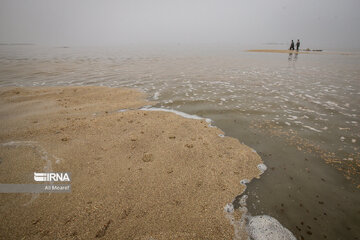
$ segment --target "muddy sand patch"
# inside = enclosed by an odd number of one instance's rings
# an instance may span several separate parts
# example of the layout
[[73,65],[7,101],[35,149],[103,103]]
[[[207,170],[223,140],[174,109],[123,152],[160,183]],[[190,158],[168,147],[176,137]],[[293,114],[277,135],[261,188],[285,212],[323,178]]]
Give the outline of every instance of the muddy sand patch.
[[[145,95],[135,90],[103,87],[48,87],[46,88],[1,88],[0,93],[0,159],[1,179],[15,179],[17,183],[34,183],[32,171],[71,172],[71,182],[72,192],[65,194],[40,194],[34,198],[33,194],[1,194],[0,203],[0,211],[2,218],[0,228],[1,235],[7,239],[37,238],[50,239],[90,239],[95,238],[120,239],[232,239],[234,235],[233,227],[225,216],[224,206],[245,190],[239,180],[257,178],[261,173],[256,166],[262,162],[259,156],[251,149],[232,137],[219,137],[222,131],[209,125],[205,120],[187,119],[170,112],[156,111],[141,111],[140,107],[151,104],[145,100]],[[120,109],[134,109],[127,111],[117,111]]]

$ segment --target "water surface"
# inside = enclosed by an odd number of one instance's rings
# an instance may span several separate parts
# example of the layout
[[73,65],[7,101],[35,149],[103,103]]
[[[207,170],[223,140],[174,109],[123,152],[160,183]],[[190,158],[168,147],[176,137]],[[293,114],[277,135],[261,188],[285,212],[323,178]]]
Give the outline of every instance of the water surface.
[[225,135],[235,137],[258,152],[269,169],[260,178],[249,183],[247,191],[249,212],[254,215],[265,214],[275,217],[299,239],[359,239],[360,233],[360,143],[359,109],[360,97],[360,55],[323,54],[293,55],[273,53],[250,53],[238,50],[231,52],[198,52],[194,54],[170,53],[153,53],[133,52],[118,48],[61,48],[30,46],[0,46],[0,86],[28,86],[95,85],[138,88],[147,93],[150,99],[158,101],[157,107],[169,108],[212,119],[215,125],[224,130]]

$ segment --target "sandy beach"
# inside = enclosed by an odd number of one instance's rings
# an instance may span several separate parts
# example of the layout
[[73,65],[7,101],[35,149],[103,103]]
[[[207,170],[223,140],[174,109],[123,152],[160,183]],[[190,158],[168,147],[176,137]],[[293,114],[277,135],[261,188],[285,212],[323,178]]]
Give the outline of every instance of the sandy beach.
[[[2,217],[0,231],[4,239],[91,239],[95,238],[114,239],[234,239],[234,228],[226,217],[224,207],[245,189],[241,184],[239,180],[259,177],[260,172],[256,166],[263,162],[254,151],[233,138],[218,136],[224,133],[219,129],[211,126],[204,120],[187,119],[173,113],[156,111],[143,111],[138,108],[152,103],[145,100],[144,94],[132,89],[97,87],[35,87],[31,88],[0,88],[0,159],[0,183],[34,183],[33,172],[70,172],[72,192],[59,194],[2,194],[0,200],[0,212]],[[126,111],[117,111],[121,109],[130,109]]]
[[360,33],[358,29],[360,1],[304,1],[298,2],[282,1],[200,1],[55,1],[1,0],[0,8],[0,239],[40,239],[201,240],[360,240]]

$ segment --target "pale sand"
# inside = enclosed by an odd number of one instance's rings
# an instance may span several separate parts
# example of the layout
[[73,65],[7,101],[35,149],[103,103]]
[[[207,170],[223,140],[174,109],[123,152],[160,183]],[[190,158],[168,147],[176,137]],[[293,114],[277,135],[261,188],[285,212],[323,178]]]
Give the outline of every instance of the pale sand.
[[[134,90],[99,87],[51,87],[47,88],[0,88],[0,183],[34,183],[33,172],[42,172],[46,170],[56,172],[71,172],[72,193],[62,194],[1,194],[0,203],[1,222],[0,227],[1,237],[5,239],[91,239],[95,238],[114,239],[233,239],[234,229],[225,216],[224,206],[232,201],[235,196],[243,192],[244,187],[238,182],[243,179],[251,179],[260,175],[257,165],[261,163],[260,157],[248,147],[231,137],[220,138],[221,130],[211,127],[203,120],[186,119],[173,113],[132,110],[118,113],[118,109],[137,108],[150,103],[144,100],[145,95]],[[18,141],[7,145],[10,141]]]
[[329,54],[334,55],[332,54],[345,55],[352,55],[355,53],[345,52],[340,52],[316,51],[308,51],[298,50],[300,51],[292,50],[285,50],[267,49],[254,49],[250,50],[247,50],[247,52],[253,52],[270,53],[290,53],[307,54]]

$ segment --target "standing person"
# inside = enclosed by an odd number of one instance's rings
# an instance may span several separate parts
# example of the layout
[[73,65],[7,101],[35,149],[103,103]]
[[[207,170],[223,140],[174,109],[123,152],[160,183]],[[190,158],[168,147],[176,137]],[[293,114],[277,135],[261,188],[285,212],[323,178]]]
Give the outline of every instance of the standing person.
[[294,50],[294,42],[295,41],[291,40],[290,50]]
[[296,45],[296,50],[299,51],[300,43],[300,42],[298,38]]

